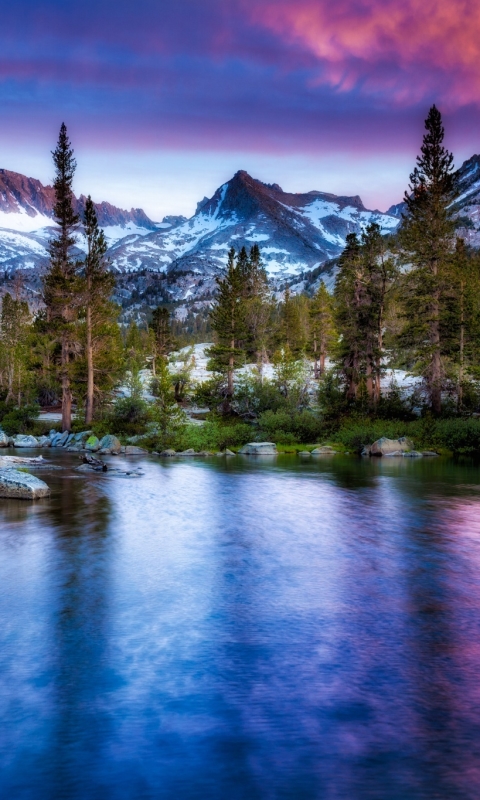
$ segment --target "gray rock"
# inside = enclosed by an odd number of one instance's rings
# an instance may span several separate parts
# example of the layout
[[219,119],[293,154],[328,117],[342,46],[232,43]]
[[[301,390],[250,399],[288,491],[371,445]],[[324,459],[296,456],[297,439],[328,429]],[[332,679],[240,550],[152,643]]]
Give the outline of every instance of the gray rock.
[[439,454],[437,452],[433,451],[422,451],[422,453],[421,453],[423,457],[438,457]]
[[66,447],[71,444],[74,440],[75,439],[75,435],[74,433],[70,433],[67,438],[63,446]]
[[176,451],[172,449],[166,449],[159,454],[160,457],[172,457],[176,455]]
[[111,435],[105,435],[99,443],[100,447],[99,454],[111,454],[116,455],[120,454],[121,448],[121,443],[115,436]]
[[370,446],[370,456],[381,456],[398,451],[405,452],[413,450],[413,443],[405,437],[401,437],[396,440],[392,440],[385,437],[381,437]]
[[85,431],[75,434],[75,441],[77,442],[81,442],[89,438],[93,433],[91,430],[89,431]]
[[67,440],[69,436],[69,435],[68,431],[64,431],[66,432],[60,433],[53,437],[52,442],[52,447],[63,447]]
[[370,455],[370,447],[368,446],[364,446],[360,454],[363,457],[369,457]]
[[14,440],[13,446],[17,448],[29,448],[38,447],[39,443],[35,436],[28,435],[17,435]]
[[100,448],[100,442],[96,436],[93,435],[89,437],[85,443],[85,449],[88,451],[93,452],[97,452]]
[[72,443],[68,445],[65,449],[69,452],[80,452],[84,449],[83,446],[82,442],[78,442],[72,441]]
[[9,437],[4,431],[0,429],[0,447],[8,447],[9,445]]
[[128,445],[124,447],[126,448],[122,448],[122,452],[124,452],[126,456],[127,455],[139,455],[148,454],[148,451],[146,449],[133,445]]
[[269,442],[262,442],[260,443],[254,442],[247,444],[239,450],[239,454],[254,455],[276,455],[277,451],[276,444]]
[[397,450],[392,452],[383,454],[384,457],[403,457],[404,453],[400,450]]
[[176,454],[179,456],[184,456],[188,457],[197,455],[197,454],[194,449],[191,448]]
[[48,434],[50,439],[51,439],[59,433],[56,430],[52,429],[51,429]]
[[51,441],[49,437],[50,436],[43,436],[39,437],[38,442],[40,447],[50,447],[51,445]]
[[207,451],[200,451],[195,455],[202,457],[208,457],[213,455],[211,452]]
[[298,454],[300,456],[311,456],[311,452],[309,451],[299,451]]
[[327,446],[321,446],[319,447],[314,449],[311,453],[313,455],[332,455],[336,454],[337,450],[336,452],[333,447]]
[[0,469],[0,497],[7,498],[29,499],[32,500],[48,496],[50,492],[48,485],[37,477],[27,473],[14,469]]
[[421,452],[413,450],[406,452],[403,453],[403,457],[415,458],[419,458],[423,457]]

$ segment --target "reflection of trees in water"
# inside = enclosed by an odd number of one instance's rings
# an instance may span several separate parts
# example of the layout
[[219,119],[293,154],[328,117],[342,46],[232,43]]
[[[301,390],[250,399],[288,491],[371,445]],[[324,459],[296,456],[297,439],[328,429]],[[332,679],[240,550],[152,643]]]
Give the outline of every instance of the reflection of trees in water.
[[478,641],[479,629],[476,613],[469,618],[465,613],[465,603],[468,593],[470,602],[479,606],[478,582],[475,597],[469,593],[469,574],[473,567],[460,539],[445,520],[445,509],[430,506],[424,508],[424,516],[409,531],[409,550],[405,549],[406,568],[408,577],[410,635],[408,639],[411,671],[411,692],[417,720],[416,731],[418,745],[416,749],[417,774],[422,776],[424,796],[447,797],[452,800],[480,795],[479,746],[480,723],[477,691],[478,675],[466,668],[466,656],[472,642]]
[[56,494],[50,513],[56,532],[56,563],[52,567],[52,603],[56,603],[53,620],[52,638],[53,646],[53,679],[54,731],[49,755],[52,791],[60,796],[87,797],[101,784],[103,749],[109,727],[109,719],[102,706],[111,680],[108,650],[109,621],[110,567],[112,556],[109,524],[111,509],[109,499],[102,493],[101,484],[82,479],[62,479],[61,492]]

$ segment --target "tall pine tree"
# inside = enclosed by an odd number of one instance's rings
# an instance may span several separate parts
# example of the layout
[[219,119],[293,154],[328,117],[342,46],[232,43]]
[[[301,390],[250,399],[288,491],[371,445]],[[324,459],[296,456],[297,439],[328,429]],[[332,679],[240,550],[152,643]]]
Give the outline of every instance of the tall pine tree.
[[76,243],[75,234],[80,219],[74,208],[74,197],[72,187],[76,163],[65,124],[62,123],[56,148],[52,153],[55,169],[54,189],[55,193],[54,218],[58,225],[58,231],[49,244],[50,264],[43,281],[43,297],[47,312],[47,320],[50,330],[60,344],[60,361],[58,368],[62,394],[62,431],[71,430],[72,406],[72,360],[78,349],[76,323],[80,298],[78,289],[77,263],[72,251]]
[[230,413],[234,388],[233,384],[234,368],[244,363],[245,357],[244,343],[246,336],[246,328],[244,294],[244,265],[242,260],[239,267],[235,257],[235,251],[232,247],[229,252],[227,270],[224,278],[217,278],[218,291],[215,304],[212,309],[210,315],[211,324],[215,333],[216,343],[208,352],[212,369],[226,375],[226,385],[223,406],[224,413]]
[[445,294],[449,284],[451,262],[455,244],[455,222],[453,216],[452,203],[455,197],[455,181],[453,173],[453,155],[443,146],[444,132],[441,115],[436,107],[432,105],[425,123],[426,130],[416,168],[410,176],[409,190],[405,194],[405,207],[399,237],[406,265],[411,268],[408,283],[407,314],[410,337],[414,345],[416,368],[424,378],[432,412],[438,415],[441,411],[441,396],[444,373],[442,359],[441,317]]
[[[85,408],[85,421],[88,426],[93,421],[95,392],[100,390],[99,381],[96,386],[95,376],[100,377],[100,373],[112,377],[115,373],[115,343],[118,339],[113,328],[116,324],[117,310],[110,298],[115,284],[114,276],[108,269],[108,262],[106,257],[107,245],[103,231],[99,228],[95,205],[89,195],[85,203],[84,218],[84,230],[87,243],[87,253],[84,266],[85,345],[87,369],[87,388]],[[105,357],[108,352],[108,358],[105,364]]]

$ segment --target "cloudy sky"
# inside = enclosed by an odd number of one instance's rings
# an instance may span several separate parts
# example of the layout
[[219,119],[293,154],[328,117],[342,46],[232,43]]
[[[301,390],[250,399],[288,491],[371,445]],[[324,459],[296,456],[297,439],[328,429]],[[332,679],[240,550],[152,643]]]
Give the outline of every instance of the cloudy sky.
[[242,168],[266,182],[276,182],[289,191],[321,190],[342,194],[360,194],[367,206],[384,209],[401,198],[421,142],[424,117],[434,101],[444,114],[448,146],[453,149],[457,164],[480,149],[480,4],[475,0],[250,0],[70,0],[17,0],[2,4],[2,45],[0,51],[0,167],[23,172],[49,183],[52,177],[51,155],[62,120],[66,122],[78,159],[76,189],[127,208],[142,206],[156,220],[169,213],[192,214],[198,201]]

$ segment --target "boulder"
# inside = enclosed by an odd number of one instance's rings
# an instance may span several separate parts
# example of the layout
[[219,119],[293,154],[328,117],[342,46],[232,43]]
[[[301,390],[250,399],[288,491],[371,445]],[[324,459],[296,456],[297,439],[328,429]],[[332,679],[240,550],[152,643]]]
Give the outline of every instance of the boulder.
[[211,452],[207,451],[203,450],[205,451],[199,451],[196,455],[200,456],[201,457],[208,457],[213,455]]
[[299,451],[298,454],[300,456],[311,456],[311,452],[309,451]]
[[337,450],[336,452],[333,447],[327,446],[321,446],[319,447],[314,449],[311,453],[313,455],[332,455],[336,454]]
[[29,448],[38,447],[39,443],[35,436],[28,435],[17,435],[14,440],[13,446],[17,448]]
[[239,454],[254,455],[276,455],[277,451],[276,444],[269,442],[262,442],[260,443],[254,442],[247,444],[239,450]]
[[176,454],[179,456],[184,456],[188,457],[197,455],[197,454],[193,448],[191,448]]
[[422,456],[425,457],[438,457],[438,453],[434,451],[422,451]]
[[52,447],[63,447],[67,440],[69,436],[69,435],[68,431],[64,431],[66,432],[60,433],[53,437],[52,442]]
[[118,455],[121,451],[121,443],[115,436],[111,435],[107,435],[102,438],[99,444],[99,450],[100,454],[111,454]]
[[381,456],[398,451],[403,453],[408,451],[413,450],[413,443],[405,437],[394,440],[383,437],[373,443],[370,448],[370,456]]
[[9,436],[2,430],[0,430],[0,447],[8,447],[9,445]]
[[124,447],[126,448],[122,448],[122,453],[123,451],[125,455],[139,455],[148,454],[148,451],[146,449],[133,445],[128,445]]
[[403,457],[418,458],[419,458],[423,457],[421,452],[413,450],[406,452],[403,453]]
[[89,431],[85,431],[77,433],[74,438],[76,443],[77,442],[83,442],[83,441],[88,439],[92,434],[93,436],[93,432],[91,430]]
[[161,457],[172,457],[176,455],[176,451],[172,449],[167,449],[159,453],[160,458]]
[[51,445],[51,441],[49,437],[50,436],[42,436],[38,438],[38,443],[40,447],[50,447]]
[[92,435],[86,440],[85,445],[85,449],[92,452],[97,452],[100,448],[100,442],[96,436]]
[[0,497],[4,498],[27,499],[32,500],[48,496],[50,492],[48,485],[37,477],[11,468],[0,469]]
[[67,447],[73,442],[75,438],[75,434],[74,433],[70,433],[67,438],[63,446],[66,447]]

